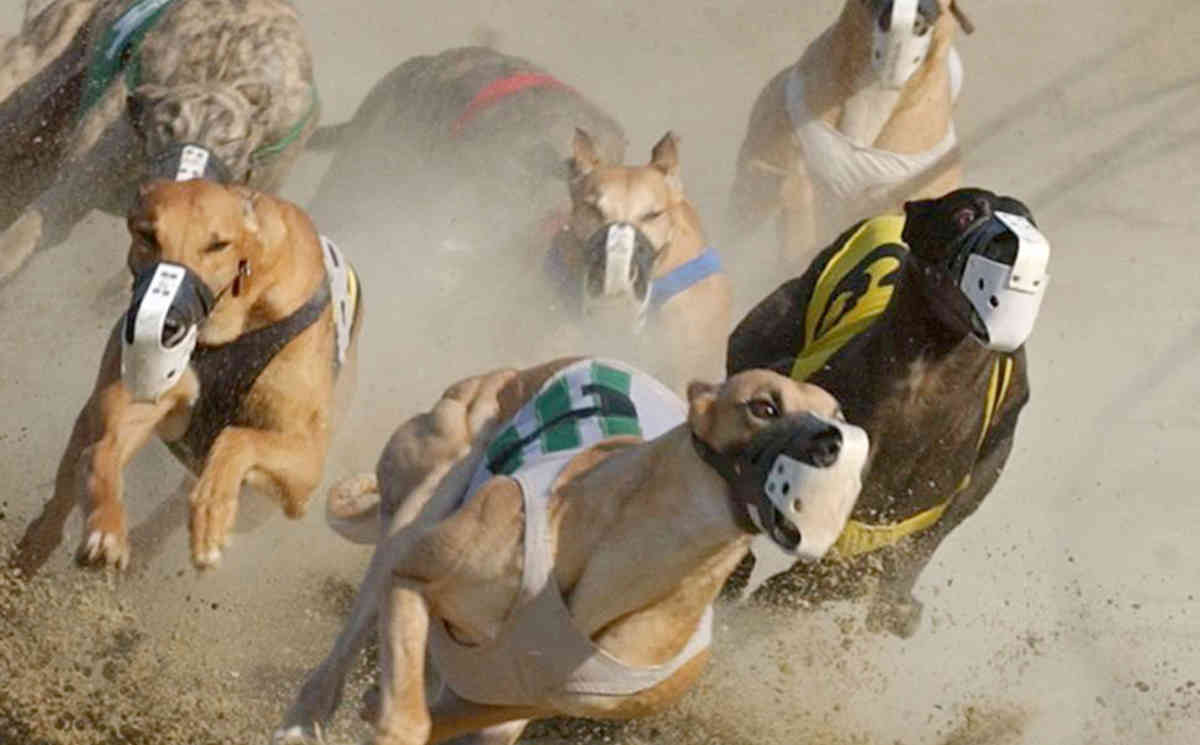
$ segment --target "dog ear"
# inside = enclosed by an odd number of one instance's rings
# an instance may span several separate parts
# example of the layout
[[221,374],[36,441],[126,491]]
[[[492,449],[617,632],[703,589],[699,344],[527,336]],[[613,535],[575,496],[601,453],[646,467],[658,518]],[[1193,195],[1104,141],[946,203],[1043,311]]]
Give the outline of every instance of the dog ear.
[[257,234],[260,228],[256,206],[260,193],[241,185],[228,186],[240,199],[244,227],[249,233]]
[[570,176],[572,180],[586,176],[599,166],[601,162],[594,140],[585,130],[576,127],[572,145],[573,154],[569,164],[570,168]]
[[696,380],[688,384],[686,393],[689,404],[688,423],[693,433],[702,439],[707,439],[713,427],[714,409],[720,389],[719,385]]
[[651,165],[663,173],[670,187],[677,192],[682,193],[682,185],[679,173],[679,162],[678,147],[679,139],[672,131],[668,131],[652,149],[651,160]]

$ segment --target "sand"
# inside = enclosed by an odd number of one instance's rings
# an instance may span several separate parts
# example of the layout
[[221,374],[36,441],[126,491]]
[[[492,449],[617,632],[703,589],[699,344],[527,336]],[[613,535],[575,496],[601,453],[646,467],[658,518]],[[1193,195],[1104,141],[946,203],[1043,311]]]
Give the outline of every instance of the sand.
[[[834,605],[818,613],[780,615],[760,608],[720,609],[714,661],[701,686],[671,712],[623,729],[599,728],[595,738],[624,743],[947,745],[1195,743],[1200,736],[1200,520],[1200,477],[1189,463],[1200,444],[1200,296],[1195,291],[1200,109],[1200,6],[1192,0],[968,2],[978,33],[959,42],[967,74],[956,117],[970,183],[1023,197],[1053,243],[1052,282],[1029,352],[1032,394],[1004,477],[981,509],[948,539],[915,589],[927,608],[924,626],[908,641],[866,634],[856,608]],[[368,557],[367,549],[340,541],[323,523],[320,501],[303,521],[287,521],[265,505],[247,505],[243,530],[218,571],[198,575],[189,565],[178,486],[184,470],[155,442],[127,470],[127,498],[135,534],[133,568],[114,580],[69,562],[81,528],[73,517],[66,542],[37,583],[0,581],[0,743],[264,743],[305,674],[327,650]],[[718,234],[736,153],[754,95],[837,13],[835,0],[633,3],[473,0],[437,4],[409,2],[319,3],[300,0],[329,124],[348,118],[371,85],[404,58],[470,42],[487,32],[503,51],[533,58],[607,107],[628,129],[631,157],[642,160],[667,128],[680,133],[684,183],[711,232]],[[121,301],[102,291],[120,270],[127,244],[121,219],[93,212],[64,244],[38,256],[0,295],[0,540],[15,540],[49,495],[55,467]],[[505,360],[492,348],[469,370],[438,365],[442,349],[472,350],[473,339],[406,338],[406,316],[384,313],[369,319],[358,399],[328,466],[329,481],[372,466],[387,433],[453,379]],[[719,246],[739,275],[736,303],[739,315],[770,288],[746,281],[773,239],[766,230]],[[371,287],[402,292],[406,262],[421,261],[421,252],[390,244],[382,227],[375,242],[343,247],[395,272],[376,272]],[[330,156],[306,154],[283,193],[303,204],[312,197]],[[365,663],[329,736],[332,743],[352,742],[367,732],[354,716]],[[0,34],[16,30],[20,2],[2,0]],[[539,726],[527,740],[558,743],[560,729]]]

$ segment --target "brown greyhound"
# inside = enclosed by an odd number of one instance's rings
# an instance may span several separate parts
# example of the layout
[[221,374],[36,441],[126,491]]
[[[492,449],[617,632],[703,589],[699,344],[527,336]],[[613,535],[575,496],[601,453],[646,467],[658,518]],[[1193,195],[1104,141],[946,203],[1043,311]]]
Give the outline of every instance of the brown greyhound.
[[900,204],[905,199],[942,194],[961,183],[961,166],[951,111],[963,77],[961,62],[952,45],[955,16],[968,33],[973,29],[954,0],[847,0],[837,21],[809,45],[799,61],[780,72],[767,84],[755,102],[741,149],[726,223],[736,236],[749,234],[777,210],[781,260],[788,270],[800,270],[841,226]]
[[[997,481],[1012,447],[1019,415],[1029,396],[1024,341],[1032,329],[1046,284],[1049,246],[1021,202],[978,189],[962,189],[939,198],[906,203],[904,215],[886,215],[856,224],[821,253],[801,277],[786,282],[749,312],[728,339],[728,373],[765,366],[823,386],[839,398],[850,421],[866,428],[873,444],[862,495],[831,559],[814,566],[798,567],[770,581],[763,590],[786,590],[809,600],[865,593],[873,577],[880,583],[868,616],[869,625],[907,637],[917,628],[922,606],[911,594],[915,581],[942,540],[980,505]],[[758,579],[782,568],[770,555],[757,557],[773,567],[755,572]]]
[[243,483],[278,499],[288,517],[301,517],[322,477],[330,438],[353,389],[362,304],[357,277],[338,247],[318,234],[306,214],[295,205],[243,187],[193,179],[180,182],[163,180],[143,185],[127,220],[131,239],[127,265],[135,278],[132,304],[108,338],[93,393],[79,414],[58,469],[53,499],[22,540],[17,559],[24,568],[35,568],[61,540],[62,523],[76,503],[83,505],[86,526],[79,549],[80,560],[124,569],[130,558],[122,470],[155,433],[198,478],[189,498],[192,560],[200,568],[216,565],[229,539]]
[[[528,370],[497,370],[453,384],[429,413],[414,417],[397,430],[381,456],[376,476],[384,514],[363,512],[379,543],[349,619],[329,656],[309,678],[275,736],[275,742],[310,742],[336,706],[345,676],[377,612],[380,620],[381,654],[375,744],[421,744],[477,731],[492,744],[513,743],[529,719],[560,715],[629,719],[662,709],[694,684],[708,656],[712,602],[746,551],[751,533],[762,531],[792,555],[815,560],[835,540],[856,497],[868,445],[864,431],[842,421],[836,401],[821,389],[765,370],[743,372],[720,385],[694,382],[688,386],[688,404],[647,374],[613,360],[561,359]],[[441,690],[426,698],[427,659]]]

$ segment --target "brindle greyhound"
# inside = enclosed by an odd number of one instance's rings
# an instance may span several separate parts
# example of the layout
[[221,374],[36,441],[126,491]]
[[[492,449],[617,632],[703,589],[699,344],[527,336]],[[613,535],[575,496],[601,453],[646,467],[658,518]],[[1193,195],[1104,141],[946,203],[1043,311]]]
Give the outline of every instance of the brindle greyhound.
[[735,235],[746,235],[779,210],[780,259],[791,269],[803,268],[818,246],[831,239],[839,227],[900,204],[905,199],[940,195],[961,183],[961,164],[951,114],[962,76],[961,64],[953,46],[953,15],[968,34],[974,29],[953,0],[847,0],[837,21],[808,47],[799,61],[780,72],[763,89],[753,107],[741,149],[726,222]]
[[273,192],[280,184],[314,128],[319,115],[309,50],[294,6],[282,0],[58,0],[50,3],[32,2],[20,35],[7,41],[0,53],[0,159],[5,175],[0,192],[0,282],[13,275],[35,251],[62,242],[74,225],[94,207],[123,216],[133,203],[137,184],[149,177],[185,177],[204,175]]
[[[1022,279],[1012,266],[1015,242],[997,218],[1024,225],[1030,246],[1040,239],[1027,208],[1017,200],[977,189],[961,189],[938,199],[907,202],[904,216],[885,216],[857,224],[824,250],[802,276],[787,282],[753,308],[729,337],[727,373],[766,366],[829,389],[841,402],[848,419],[869,431],[872,448],[863,490],[849,524],[834,550],[839,559],[794,569],[769,581],[764,589],[774,596],[794,593],[808,600],[862,594],[875,576],[880,583],[868,616],[869,625],[908,637],[918,626],[922,605],[911,594],[918,576],[944,537],[975,511],[996,483],[1012,448],[1019,414],[1029,398],[1025,350],[1019,333],[1002,344],[994,329],[989,343],[979,315],[1009,310],[1008,297],[1039,300],[1045,284],[1044,263]],[[974,267],[988,257],[997,259],[991,266],[1009,274],[1011,287],[1029,280],[1030,294],[976,296],[986,278],[961,280],[963,261]],[[1029,332],[1038,308],[1026,311]]]

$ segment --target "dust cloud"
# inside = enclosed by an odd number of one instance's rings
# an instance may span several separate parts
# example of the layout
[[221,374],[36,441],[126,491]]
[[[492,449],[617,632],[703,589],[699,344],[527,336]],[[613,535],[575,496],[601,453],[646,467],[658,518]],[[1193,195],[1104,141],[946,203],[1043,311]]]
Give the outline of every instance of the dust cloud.
[[[713,660],[700,686],[669,712],[626,726],[554,723],[531,726],[524,741],[761,745],[1193,744],[1200,729],[1200,501],[1200,477],[1192,466],[1200,439],[1200,297],[1193,290],[1200,186],[1199,6],[1192,0],[1122,0],[1113,3],[964,0],[978,32],[958,42],[967,72],[956,115],[969,183],[1024,198],[1054,245],[1051,286],[1028,353],[1032,392],[1006,472],[982,508],[948,539],[915,589],[927,609],[921,630],[906,641],[866,633],[859,608],[844,604],[786,614],[756,606],[720,607]],[[244,498],[239,533],[218,571],[197,575],[187,560],[182,467],[155,441],[127,469],[126,493],[134,539],[132,568],[117,579],[79,569],[69,559],[81,532],[73,516],[62,547],[37,580],[0,576],[0,743],[264,743],[306,674],[331,645],[368,558],[368,549],[341,541],[323,524],[320,498],[302,521],[288,521],[271,505]],[[651,145],[669,129],[680,134],[683,182],[735,279],[735,319],[783,277],[762,277],[774,235],[727,236],[720,222],[749,108],[760,88],[837,15],[836,0],[642,3],[476,0],[342,4],[296,0],[313,47],[326,124],[345,121],[377,80],[406,58],[481,40],[535,61],[588,95],[622,123],[629,137],[628,161],[648,161]],[[499,280],[463,292],[428,266],[435,236],[403,202],[366,221],[337,225],[338,199],[311,204],[331,155],[307,153],[282,194],[311,208],[365,275],[367,308],[357,396],[329,459],[326,483],[372,467],[387,434],[455,379],[498,364],[522,365],[561,351],[594,353],[598,339],[531,340],[518,322],[500,335],[486,321],[496,304],[522,311],[523,293]],[[92,383],[105,335],[123,304],[125,233],[121,219],[93,212],[62,245],[41,254],[0,293],[0,540],[11,546],[49,496],[57,461]],[[330,743],[351,743],[368,732],[354,712],[372,668],[363,660],[328,736]],[[3,0],[0,34],[16,32],[23,2]]]

